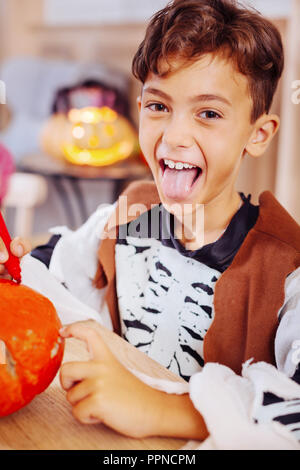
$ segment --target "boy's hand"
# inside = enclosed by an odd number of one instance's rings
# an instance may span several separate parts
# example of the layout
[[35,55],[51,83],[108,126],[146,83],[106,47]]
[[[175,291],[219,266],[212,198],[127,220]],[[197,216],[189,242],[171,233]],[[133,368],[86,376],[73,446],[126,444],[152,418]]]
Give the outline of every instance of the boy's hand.
[[[19,238],[21,237],[17,237],[12,240],[10,247],[11,253],[20,258],[26,254],[31,251],[31,245],[29,241],[25,239]],[[0,279],[11,279],[11,277],[8,273],[4,265],[8,259],[8,252],[5,245],[3,241],[0,236]]]
[[60,331],[62,338],[73,337],[85,341],[92,356],[91,360],[87,362],[71,362],[63,364],[60,371],[60,381],[63,389],[67,391],[67,399],[73,407],[73,414],[81,423],[103,423],[117,431],[130,437],[139,438],[157,434],[163,411],[163,399],[164,393],[154,389],[145,384],[128,371],[116,358],[105,343],[101,336],[101,326],[94,322],[88,321],[74,323],[64,328]]

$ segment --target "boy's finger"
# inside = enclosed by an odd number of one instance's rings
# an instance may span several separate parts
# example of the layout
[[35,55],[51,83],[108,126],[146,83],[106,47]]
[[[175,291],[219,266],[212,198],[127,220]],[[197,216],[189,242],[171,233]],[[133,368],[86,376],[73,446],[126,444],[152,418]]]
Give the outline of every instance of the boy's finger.
[[4,243],[1,237],[0,238],[0,262],[1,264],[5,263],[8,259],[8,252]]
[[64,390],[68,390],[74,386],[75,384],[89,378],[96,377],[99,373],[98,369],[98,365],[92,362],[83,362],[77,361],[79,362],[71,362],[65,363],[61,366],[60,371],[60,381],[61,385]]
[[3,279],[8,280],[12,280],[12,276],[7,273],[6,273],[2,275],[1,276],[2,281]]
[[95,388],[94,381],[93,379],[86,379],[75,385],[68,391],[67,395],[67,399],[72,406],[73,406],[80,401],[86,398],[93,392]]
[[95,401],[93,395],[91,395],[86,398],[78,403],[73,407],[72,412],[75,418],[79,421],[84,424],[91,424],[100,423],[102,422],[100,418],[94,416],[93,413],[95,413]]
[[65,338],[72,337],[85,341],[87,347],[92,359],[99,360],[104,360],[112,356],[110,349],[106,345],[99,332],[92,328],[88,327],[80,322],[71,324],[60,330],[60,335]]
[[25,239],[19,238],[21,237],[17,237],[13,239],[11,243],[10,248],[12,252],[15,256],[20,257],[24,256],[26,254],[31,251],[31,245],[29,241]]

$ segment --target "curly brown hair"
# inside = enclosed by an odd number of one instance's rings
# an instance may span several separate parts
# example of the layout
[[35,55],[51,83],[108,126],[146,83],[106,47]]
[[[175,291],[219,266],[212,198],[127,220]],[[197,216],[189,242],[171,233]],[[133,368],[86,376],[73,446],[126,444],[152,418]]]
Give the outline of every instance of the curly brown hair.
[[162,75],[161,65],[163,61],[168,64],[170,70],[170,59],[175,57],[188,61],[198,60],[201,55],[208,53],[225,55],[227,59],[231,60],[238,71],[248,78],[249,90],[253,103],[251,122],[255,122],[262,114],[269,112],[276,89],[284,67],[284,57],[282,41],[278,29],[267,19],[254,9],[246,8],[234,0],[173,0],[163,9],[157,12],[152,18],[147,28],[145,36],[134,57],[132,65],[132,71],[134,76],[144,84],[149,73]]

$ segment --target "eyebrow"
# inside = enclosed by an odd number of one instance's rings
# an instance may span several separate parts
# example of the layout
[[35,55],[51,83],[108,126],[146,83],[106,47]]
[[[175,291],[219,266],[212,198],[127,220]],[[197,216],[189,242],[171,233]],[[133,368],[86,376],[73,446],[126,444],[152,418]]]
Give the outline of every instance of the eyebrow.
[[[231,106],[231,103],[224,97],[219,95],[209,94],[202,94],[194,96],[189,100],[192,102],[196,102],[219,101]],[[146,87],[145,89],[144,87],[144,92],[145,92],[159,96],[170,101],[171,102],[173,102],[172,98],[166,93],[161,90],[154,88],[150,87]]]
[[149,94],[153,94],[161,97],[170,101],[171,102],[173,101],[171,97],[166,93],[158,89],[150,87],[145,87],[143,91],[149,93]]

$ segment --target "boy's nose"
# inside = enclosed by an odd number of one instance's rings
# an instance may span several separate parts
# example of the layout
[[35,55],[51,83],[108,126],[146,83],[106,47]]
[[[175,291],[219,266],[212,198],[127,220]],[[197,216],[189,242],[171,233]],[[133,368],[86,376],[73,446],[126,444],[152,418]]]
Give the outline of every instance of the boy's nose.
[[191,132],[191,126],[186,122],[182,119],[172,119],[166,126],[164,130],[162,140],[164,144],[171,148],[175,148],[182,147],[187,148],[193,145],[193,138]]

